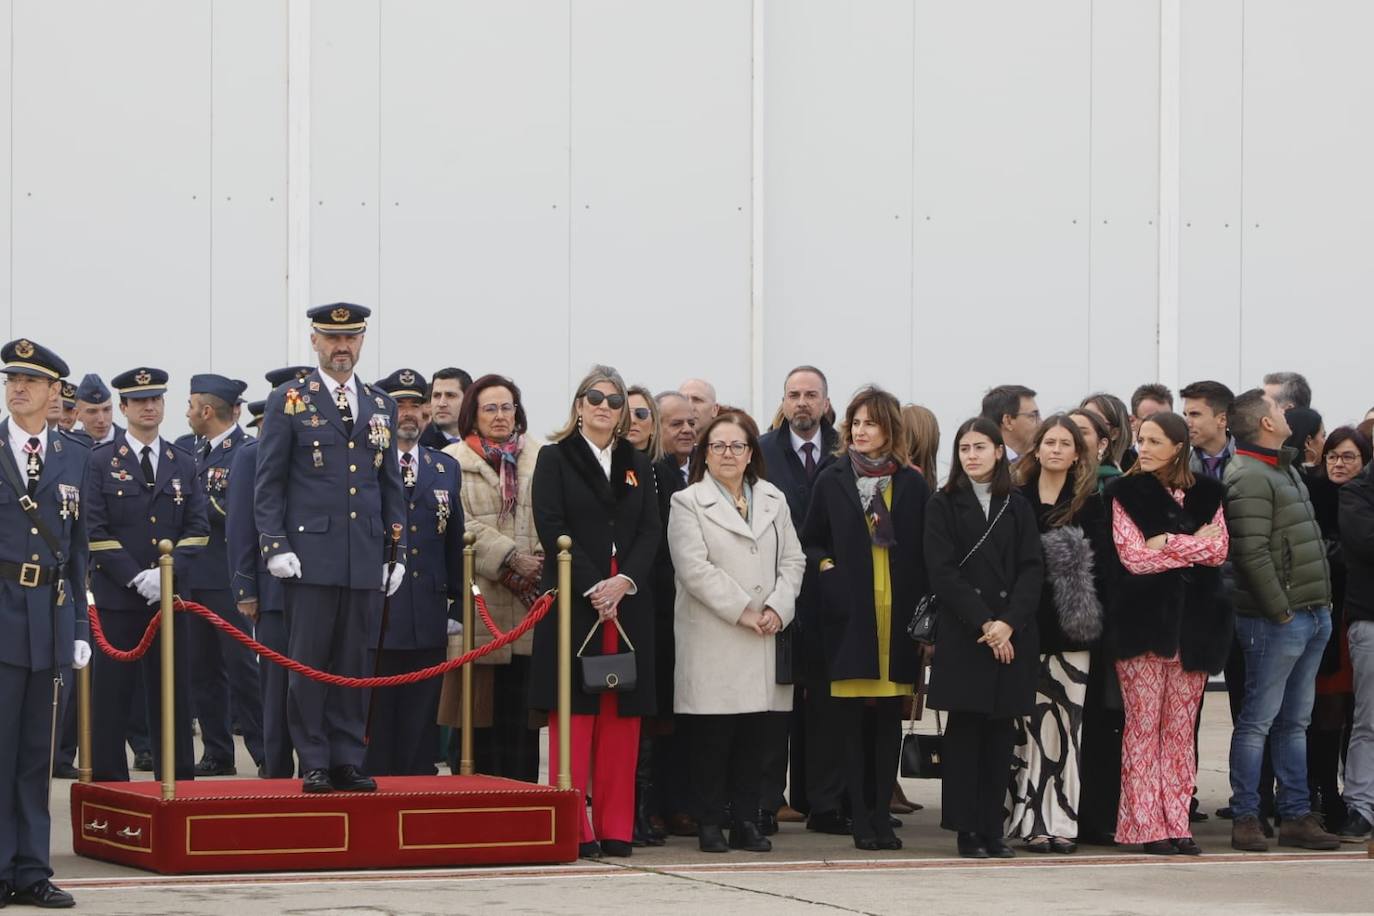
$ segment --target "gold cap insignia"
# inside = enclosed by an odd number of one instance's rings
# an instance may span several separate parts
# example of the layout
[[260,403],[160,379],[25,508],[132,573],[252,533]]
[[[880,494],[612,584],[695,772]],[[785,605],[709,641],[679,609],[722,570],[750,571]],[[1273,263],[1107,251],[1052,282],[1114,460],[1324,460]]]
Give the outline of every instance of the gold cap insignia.
[[18,357],[22,359],[29,359],[35,354],[35,346],[29,341],[25,339],[20,339],[15,346],[15,352]]
[[64,382],[63,384],[61,393],[63,398],[74,398],[76,393],[76,387],[69,382]]
[[330,316],[333,321],[337,323],[343,323],[348,321],[351,317],[351,310],[341,307],[331,311]]
[[135,376],[135,382],[140,385],[146,385],[150,383],[152,379],[151,373],[146,370],[140,370]]
[[416,377],[414,373],[409,370],[404,370],[399,375],[399,380],[406,385],[410,385],[414,383]]

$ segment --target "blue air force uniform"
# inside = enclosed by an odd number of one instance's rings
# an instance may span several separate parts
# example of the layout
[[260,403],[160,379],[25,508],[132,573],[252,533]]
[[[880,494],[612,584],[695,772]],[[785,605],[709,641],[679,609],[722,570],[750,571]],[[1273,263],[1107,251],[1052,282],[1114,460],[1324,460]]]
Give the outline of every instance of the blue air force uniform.
[[[58,430],[44,429],[33,438],[12,417],[0,422],[0,461],[7,465],[0,477],[0,663],[0,893],[29,890],[29,896],[48,896],[50,820],[47,795],[54,676],[69,679],[77,639],[89,644],[85,587],[87,560],[86,512],[81,496],[87,449]],[[16,340],[0,349],[6,376],[23,375],[55,381],[70,371],[58,356],[31,340]],[[32,485],[28,452],[22,465],[15,462],[11,444],[28,445],[31,437],[39,442]],[[37,514],[57,543],[56,555],[22,507],[30,500],[36,503]],[[23,489],[16,493],[13,480]]]
[[[380,612],[386,544],[392,525],[405,527],[406,511],[398,464],[384,459],[391,454],[396,406],[389,396],[353,376],[341,388],[319,370],[275,389],[267,401],[257,454],[255,509],[261,554],[271,569],[274,557],[295,554],[301,574],[285,579],[289,655],[312,667],[348,676],[366,675],[370,620]],[[357,771],[364,764],[365,691],[329,687],[291,672],[288,710],[291,735],[309,791],[371,787]],[[310,310],[315,332],[331,335],[361,335],[369,309],[344,303]],[[347,421],[335,401],[341,393],[353,421]],[[398,556],[406,555],[403,535]]]
[[[407,673],[445,661],[450,599],[461,599],[464,520],[461,501],[460,470],[456,460],[424,446],[403,444],[388,451],[387,461],[399,468],[406,497],[406,535],[408,543],[405,580],[391,599],[379,670],[384,675]],[[442,679],[434,678],[414,684],[380,690],[374,700],[372,738],[366,758],[368,772],[377,775],[429,775],[435,772],[433,763],[438,741],[437,713]],[[414,370],[402,369],[376,384],[397,400],[427,398],[426,380]],[[381,621],[378,617],[368,638],[374,660]]]
[[[160,437],[148,447],[153,480],[149,485],[142,464],[143,445],[121,430],[110,443],[96,447],[91,454],[85,488],[91,551],[91,587],[106,636],[119,649],[132,649],[157,610],[132,584],[144,570],[158,570],[158,541],[169,538],[174,544],[174,582],[185,582],[195,556],[207,546],[209,530],[204,490],[200,486],[193,457]],[[96,652],[93,698],[93,768],[96,781],[128,780],[127,759],[123,748],[136,664],[144,679],[155,774],[162,778],[160,636],[139,663],[122,663]],[[175,617],[176,677],[175,692],[175,771],[177,780],[194,778],[194,754],[190,723],[191,680],[188,615],[180,612]],[[168,375],[160,370],[138,368],[111,380],[127,401],[163,395]]]

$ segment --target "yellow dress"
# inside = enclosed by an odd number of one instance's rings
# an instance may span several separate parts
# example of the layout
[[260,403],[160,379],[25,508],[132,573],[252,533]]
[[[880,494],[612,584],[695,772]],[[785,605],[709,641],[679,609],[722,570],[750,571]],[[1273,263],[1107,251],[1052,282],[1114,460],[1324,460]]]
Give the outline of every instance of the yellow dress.
[[[877,633],[877,646],[879,665],[879,675],[877,679],[845,679],[831,682],[831,697],[858,698],[908,696],[914,694],[914,684],[900,684],[889,679],[889,661],[891,644],[892,590],[888,548],[872,546],[873,586]],[[891,486],[883,492],[884,503],[891,509]]]

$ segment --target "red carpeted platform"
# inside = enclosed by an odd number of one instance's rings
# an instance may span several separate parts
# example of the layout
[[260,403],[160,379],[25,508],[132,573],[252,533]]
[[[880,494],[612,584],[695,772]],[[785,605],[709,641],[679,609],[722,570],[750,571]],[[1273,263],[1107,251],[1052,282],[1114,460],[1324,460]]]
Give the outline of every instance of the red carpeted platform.
[[566,863],[576,860],[581,799],[577,792],[486,776],[379,777],[377,793],[303,794],[299,780],[208,780],[178,783],[174,801],[162,802],[159,782],[73,784],[71,802],[74,849],[80,855],[168,874],[459,865]]

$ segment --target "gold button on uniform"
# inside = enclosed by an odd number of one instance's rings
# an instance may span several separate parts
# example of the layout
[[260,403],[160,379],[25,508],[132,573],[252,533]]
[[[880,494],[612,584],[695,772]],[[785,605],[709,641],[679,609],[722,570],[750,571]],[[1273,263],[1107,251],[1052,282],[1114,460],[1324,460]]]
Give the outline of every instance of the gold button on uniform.
[[355,472],[358,470],[357,469],[356,465],[350,465],[349,468],[350,472]]
[[302,525],[298,527],[298,531],[303,532],[305,530],[303,525]]
[[357,491],[356,488],[350,487],[349,491],[350,495],[356,495]]
[[355,443],[351,441],[349,442],[348,443],[348,447],[349,449],[353,449],[355,447]]
[[150,523],[156,523],[157,520],[155,516],[149,519]]
[[32,535],[36,535],[39,533],[38,532],[37,528],[31,528],[31,533]]
[[355,519],[356,519],[357,515],[356,511],[352,512],[350,512],[350,518]]
[[[419,551],[418,548],[411,548],[411,551],[410,551],[412,555],[418,555]],[[36,555],[34,559],[37,559]]]
[[39,554],[35,554],[31,556],[33,561],[38,561],[39,559]]

